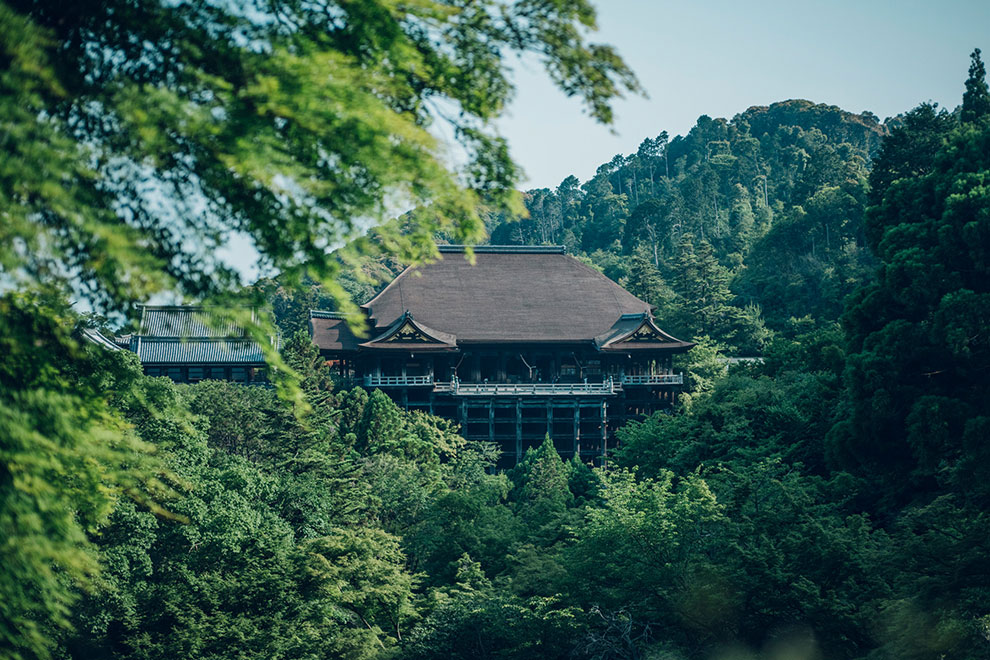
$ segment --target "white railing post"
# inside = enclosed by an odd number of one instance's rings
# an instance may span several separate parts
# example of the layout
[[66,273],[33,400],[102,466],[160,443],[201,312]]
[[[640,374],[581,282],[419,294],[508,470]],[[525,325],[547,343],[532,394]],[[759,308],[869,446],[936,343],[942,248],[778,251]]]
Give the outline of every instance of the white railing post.
[[659,374],[637,375],[627,375],[621,378],[621,383],[627,385],[678,385],[683,384],[683,373],[679,374]]

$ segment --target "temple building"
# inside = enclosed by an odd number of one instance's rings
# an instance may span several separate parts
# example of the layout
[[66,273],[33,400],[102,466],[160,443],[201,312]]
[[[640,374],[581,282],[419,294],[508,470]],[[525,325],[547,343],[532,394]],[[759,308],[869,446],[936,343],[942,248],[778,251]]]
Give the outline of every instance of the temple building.
[[[152,376],[166,376],[177,383],[192,383],[208,379],[263,385],[268,383],[267,370],[262,347],[256,342],[247,337],[243,329],[208,308],[196,306],[144,306],[138,332],[125,338],[126,346],[138,355],[145,374]],[[277,337],[269,339],[277,348]]]
[[362,307],[369,329],[367,337],[356,337],[341,314],[311,311],[311,336],[330,365],[342,376],[370,388],[379,388],[404,408],[427,411],[459,422],[465,438],[495,442],[502,448],[502,466],[512,465],[549,434],[561,456],[601,461],[614,446],[614,430],[626,422],[672,406],[684,377],[672,370],[672,356],[694,346],[667,334],[653,319],[650,306],[603,275],[565,253],[563,247],[475,246],[475,265],[468,262],[462,246],[440,246],[441,258],[433,263],[408,268]]

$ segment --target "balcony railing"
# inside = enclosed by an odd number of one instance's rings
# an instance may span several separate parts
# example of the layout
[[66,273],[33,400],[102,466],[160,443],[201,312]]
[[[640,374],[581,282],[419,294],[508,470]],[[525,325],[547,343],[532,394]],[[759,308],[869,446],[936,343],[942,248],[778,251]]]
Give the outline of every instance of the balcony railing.
[[623,386],[652,385],[683,385],[683,374],[650,374],[646,375],[622,375],[621,382]]
[[421,376],[384,376],[366,375],[363,380],[365,387],[411,386],[427,386],[435,384],[431,375]]
[[620,380],[608,379],[599,383],[466,383],[456,379],[447,382],[435,381],[431,375],[419,376],[383,376],[367,375],[363,377],[364,387],[387,387],[432,386],[436,393],[449,393],[462,396],[598,396],[614,394],[627,386],[683,385],[683,374],[653,374],[651,375],[623,375]]
[[435,383],[434,391],[451,393],[457,396],[605,396],[615,394],[622,387],[611,379],[598,383],[558,383],[554,384],[538,383],[464,383],[457,380],[447,383]]

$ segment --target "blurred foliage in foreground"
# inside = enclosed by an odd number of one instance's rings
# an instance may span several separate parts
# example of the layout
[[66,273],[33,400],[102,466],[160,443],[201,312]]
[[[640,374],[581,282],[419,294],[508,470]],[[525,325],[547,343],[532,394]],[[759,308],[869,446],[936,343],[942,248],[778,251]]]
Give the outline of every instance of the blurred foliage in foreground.
[[[241,289],[238,275],[223,261],[223,247],[238,237],[290,286],[311,278],[343,309],[354,308],[337,278],[360,254],[376,250],[410,261],[435,253],[433,235],[440,230],[467,242],[483,236],[479,208],[517,210],[516,168],[493,125],[512,93],[507,57],[522,54],[540,61],[557,87],[581,99],[591,116],[608,123],[611,99],[639,87],[612,48],[586,42],[596,17],[586,0],[445,2],[430,0],[183,2],[150,0],[58,2],[2,0],[0,4],[0,285],[3,291],[0,375],[0,658],[43,657],[57,646],[58,626],[67,624],[78,587],[100,590],[121,577],[97,568],[127,564],[136,574],[150,563],[123,548],[121,557],[100,556],[92,543],[135,501],[155,512],[170,480],[194,485],[198,475],[188,466],[208,456],[192,429],[179,430],[174,397],[119,365],[104,368],[101,357],[85,357],[71,333],[78,319],[66,301],[82,301],[97,313],[132,312],[135,303],[188,297],[223,306],[237,322],[263,301],[260,288]],[[309,608],[314,627],[340,620],[336,568],[320,568],[310,556],[336,557],[339,547],[323,533],[310,554],[283,538],[263,538],[285,580],[309,578],[314,599],[286,606]],[[356,540],[385,562],[399,556],[390,537],[373,536]],[[236,638],[239,620],[195,620],[167,607],[160,616],[194,626],[225,625]],[[194,522],[201,519],[200,504],[178,500],[163,505]],[[380,225],[398,210],[429,206],[403,225]],[[461,152],[455,168],[436,134],[452,133]],[[305,407],[297,379],[284,378],[279,391]],[[149,534],[161,520],[144,511],[136,524]],[[114,620],[110,609],[86,624],[93,630]],[[193,644],[178,657],[207,657],[210,651]],[[155,640],[137,642],[133,654],[154,653]],[[131,616],[136,603],[121,595],[120,615]],[[279,355],[269,350],[272,365],[289,374]],[[267,329],[245,323],[259,339]],[[176,576],[196,572],[176,565]],[[377,224],[374,240],[362,236]],[[331,605],[318,605],[324,590]]]

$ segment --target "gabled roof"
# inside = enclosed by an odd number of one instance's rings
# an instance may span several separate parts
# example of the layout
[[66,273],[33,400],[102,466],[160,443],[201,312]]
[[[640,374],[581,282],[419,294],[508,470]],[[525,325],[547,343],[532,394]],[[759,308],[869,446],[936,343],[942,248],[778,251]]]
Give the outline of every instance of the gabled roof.
[[653,350],[661,349],[665,350],[686,351],[696,344],[689,342],[685,342],[676,338],[659,328],[650,314],[645,312],[637,314],[623,314],[608,331],[595,338],[595,342],[599,350],[606,351]]
[[131,337],[130,349],[137,354],[143,364],[229,364],[264,365],[264,354],[261,346],[247,337],[243,329],[219,311],[199,306],[184,306],[147,306],[143,308],[139,331]]
[[435,330],[416,321],[408,311],[407,311],[382,333],[370,341],[359,345],[365,348],[415,350],[420,351],[456,350],[456,336],[451,334]]
[[633,295],[600,273],[565,253],[562,247],[506,246],[479,246],[474,248],[476,265],[469,263],[461,246],[442,246],[439,260],[429,264],[407,268],[380,293],[363,306],[377,328],[391,326],[408,310],[420,326],[456,336],[458,344],[475,343],[590,342],[610,329],[623,314],[641,314],[650,308],[649,304]]
[[315,310],[310,310],[310,334],[313,341],[321,350],[337,352],[346,352],[357,351],[361,340],[354,335],[344,315],[339,313]]

